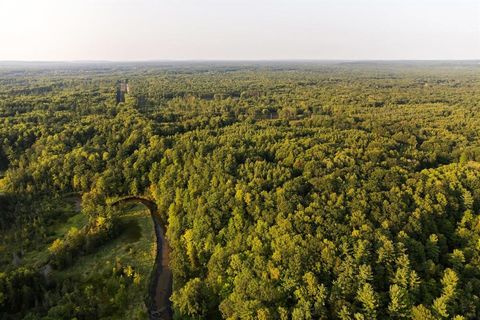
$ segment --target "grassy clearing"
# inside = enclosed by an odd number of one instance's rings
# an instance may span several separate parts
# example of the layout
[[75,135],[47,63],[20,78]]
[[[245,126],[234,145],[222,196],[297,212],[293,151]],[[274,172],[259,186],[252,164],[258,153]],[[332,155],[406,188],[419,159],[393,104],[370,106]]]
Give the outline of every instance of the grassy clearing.
[[83,214],[77,211],[73,203],[69,202],[59,201],[58,204],[62,206],[63,214],[53,223],[47,227],[46,233],[47,237],[37,249],[26,252],[22,260],[22,264],[27,266],[29,265],[40,266],[46,263],[48,260],[49,255],[48,248],[55,239],[63,238],[68,231],[72,228],[82,229],[87,224],[88,218]]
[[121,223],[124,228],[120,236],[113,240],[102,246],[94,253],[80,257],[72,267],[66,270],[67,273],[75,274],[76,273],[88,274],[96,271],[96,267],[102,267],[106,265],[114,263],[118,258],[127,263],[137,264],[141,267],[147,264],[146,269],[149,273],[155,257],[150,255],[154,251],[152,247],[155,243],[153,226],[149,212],[141,206],[138,206],[125,213],[120,219]]
[[[48,248],[53,241],[58,238],[62,238],[70,228],[75,227],[79,229],[87,224],[88,218],[77,211],[71,202],[60,199],[49,199],[50,206],[49,210],[55,210],[54,214],[45,222],[34,228],[22,230],[24,236],[31,240],[31,244],[26,247],[24,242],[17,240],[21,230],[18,228],[5,229],[0,236],[0,267],[0,271],[10,270],[20,266],[40,267],[48,261]],[[44,210],[44,204],[46,200],[41,200],[38,204],[39,210]],[[20,260],[14,265],[14,255],[19,256]]]
[[140,275],[140,280],[139,284],[132,287],[132,292],[129,292],[130,300],[125,314],[126,318],[134,319],[140,310],[145,310],[144,302],[146,297],[149,279],[155,256],[155,237],[153,225],[149,211],[144,207],[139,205],[124,211],[120,219],[123,230],[119,237],[102,246],[95,252],[85,256],[79,257],[75,264],[68,268],[59,272],[55,275],[60,279],[85,279],[113,268],[119,264],[123,266],[131,266],[133,270]]
[[[128,299],[120,314],[114,317],[125,319],[144,319],[146,315],[145,299],[148,293],[148,285],[155,257],[155,236],[153,224],[149,210],[142,205],[124,207],[119,218],[121,231],[118,236],[97,248],[90,254],[75,257],[72,265],[62,270],[54,270],[51,275],[52,279],[56,284],[71,283],[80,288],[85,288],[95,279],[104,279],[115,268],[127,268],[134,271],[136,276],[135,281],[128,286]],[[46,264],[50,255],[48,249],[55,239],[63,239],[71,228],[82,229],[88,222],[88,217],[76,210],[74,201],[61,200],[55,203],[54,207],[59,208],[58,216],[45,229],[45,238],[32,249],[24,253],[21,259],[20,265],[38,268]],[[0,260],[4,261],[9,265],[15,250],[12,246],[3,246],[0,242]],[[116,297],[106,294],[104,303],[107,305]]]
[[63,223],[57,224],[53,226],[52,227],[50,231],[50,235],[55,238],[59,238],[64,236],[71,228],[75,228],[79,229],[83,227],[87,224],[88,220],[87,216],[81,213],[77,213],[72,216],[71,216]]

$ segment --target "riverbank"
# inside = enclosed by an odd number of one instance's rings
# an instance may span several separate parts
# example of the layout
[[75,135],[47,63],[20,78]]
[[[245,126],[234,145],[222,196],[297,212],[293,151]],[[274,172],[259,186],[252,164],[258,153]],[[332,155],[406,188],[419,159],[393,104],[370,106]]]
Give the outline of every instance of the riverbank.
[[154,267],[152,271],[151,282],[149,290],[150,297],[151,299],[149,308],[150,318],[152,320],[168,320],[172,319],[173,313],[172,313],[170,297],[172,293],[172,272],[169,265],[169,261],[170,248],[165,237],[165,231],[162,225],[160,217],[156,214],[152,213],[152,219],[154,223],[157,244],[156,257]]
[[170,248],[167,240],[165,236],[165,227],[159,214],[156,204],[152,201],[144,198],[132,196],[117,200],[110,204],[114,206],[129,203],[141,203],[149,209],[154,226],[156,238],[156,253],[154,265],[151,274],[149,289],[149,295],[147,303],[150,320],[171,320],[173,317],[170,298],[172,291],[173,278],[170,266]]

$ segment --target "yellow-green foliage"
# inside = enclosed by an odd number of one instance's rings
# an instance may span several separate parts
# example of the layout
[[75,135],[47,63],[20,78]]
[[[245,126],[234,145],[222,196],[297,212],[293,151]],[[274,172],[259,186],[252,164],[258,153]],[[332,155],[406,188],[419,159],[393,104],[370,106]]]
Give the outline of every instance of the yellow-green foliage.
[[[147,214],[135,210],[120,218],[105,200],[128,195],[153,197],[167,226],[166,234],[172,248],[170,264],[174,276],[173,307],[178,319],[480,319],[480,89],[480,64],[467,62],[354,63],[261,63],[249,66],[239,64],[113,65],[20,71],[0,71],[0,170],[5,171],[5,193],[1,195],[0,238],[0,268],[6,275],[1,285],[21,289],[3,292],[4,309],[20,318],[31,312],[33,318],[49,314],[53,318],[140,318],[154,255],[152,224]],[[57,202],[72,191],[84,195],[81,219]],[[57,270],[52,273],[54,284],[48,286],[34,271],[50,258]],[[129,78],[130,91],[125,102],[115,103],[116,81]]]

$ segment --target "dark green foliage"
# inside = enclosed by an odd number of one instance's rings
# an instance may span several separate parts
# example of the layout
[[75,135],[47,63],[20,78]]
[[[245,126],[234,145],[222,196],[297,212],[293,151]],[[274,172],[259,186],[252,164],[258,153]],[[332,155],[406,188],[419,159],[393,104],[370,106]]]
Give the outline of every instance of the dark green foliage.
[[72,228],[69,230],[64,239],[56,239],[48,248],[50,255],[49,261],[55,268],[64,268],[72,264],[72,263],[76,257],[90,253],[98,246],[115,237],[119,232],[120,227],[116,219],[112,215],[106,216],[108,217],[100,216],[91,219],[90,223],[82,229]]
[[43,276],[39,273],[30,269],[23,268],[19,268],[6,274],[4,273],[0,273],[0,312],[4,313],[14,313],[31,308],[39,306],[43,302],[46,284]]

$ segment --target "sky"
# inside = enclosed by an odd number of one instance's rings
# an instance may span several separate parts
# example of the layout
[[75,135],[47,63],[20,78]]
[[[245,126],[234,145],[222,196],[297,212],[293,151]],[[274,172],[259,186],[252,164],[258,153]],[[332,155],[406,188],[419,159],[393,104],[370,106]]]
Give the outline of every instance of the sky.
[[0,0],[0,60],[58,61],[89,60],[135,61],[142,60],[286,60],[297,59],[340,60],[421,60],[480,59],[480,0],[41,0]]

